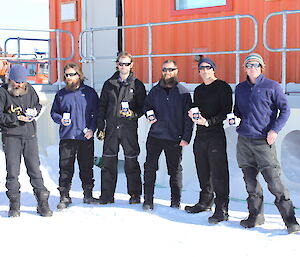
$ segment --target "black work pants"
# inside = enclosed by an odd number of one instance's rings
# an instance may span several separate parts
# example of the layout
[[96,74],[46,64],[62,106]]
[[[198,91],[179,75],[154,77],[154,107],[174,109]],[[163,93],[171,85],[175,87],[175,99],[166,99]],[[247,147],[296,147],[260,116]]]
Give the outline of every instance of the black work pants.
[[138,156],[140,152],[138,141],[137,128],[135,127],[128,127],[120,126],[122,127],[112,128],[106,129],[106,133],[104,141],[103,152],[103,166],[101,170],[101,197],[105,200],[110,200],[114,195],[116,187],[117,179],[117,174],[118,172],[117,167],[119,147],[121,145],[124,151],[124,155],[125,159],[124,169],[127,180],[127,191],[129,195],[140,196],[142,190],[141,177],[141,173],[140,166],[138,160]]
[[171,199],[175,201],[180,201],[181,196],[182,182],[182,168],[181,164],[182,158],[182,148],[179,144],[179,141],[173,141],[155,138],[149,136],[147,139],[146,148],[147,150],[146,161],[144,165],[144,190],[145,198],[149,199],[153,198],[156,178],[156,172],[158,169],[158,163],[160,155],[164,151],[166,158],[168,173],[170,177],[169,183],[171,190]]
[[10,136],[2,136],[3,148],[5,154],[6,160],[6,168],[7,172],[6,183],[6,187],[9,191],[14,193],[19,192],[20,188],[20,184],[18,179],[20,174],[20,168],[21,158],[23,155],[25,165],[27,170],[27,173],[30,178],[30,182],[35,192],[40,191],[47,191],[46,186],[45,188],[40,168],[39,169],[40,164],[37,139],[36,138],[28,139]]
[[94,185],[93,172],[94,146],[94,139],[85,140],[65,139],[61,139],[59,145],[59,169],[60,167],[59,175],[59,187],[63,190],[67,191],[70,189],[72,180],[74,173],[74,166],[76,157],[78,162],[79,168],[79,176],[81,180],[82,184],[82,188],[88,190],[92,189]]
[[197,134],[193,144],[193,148],[198,178],[201,190],[200,195],[200,200],[198,200],[204,204],[207,204],[212,201],[215,192],[215,201],[216,205],[228,205],[229,193],[229,177],[228,162],[226,148],[226,139],[224,130],[222,129],[210,132],[210,134],[200,135],[202,134]]
[[261,173],[268,186],[269,191],[275,196],[275,203],[285,223],[290,217],[294,216],[294,208],[287,191],[280,178],[281,169],[277,157],[275,144],[269,145],[266,141],[266,139],[255,139],[239,136],[237,146],[237,158],[239,166],[243,170],[244,179],[248,196],[247,200],[249,213],[254,215],[263,214],[263,193],[262,188],[257,178],[259,172]]

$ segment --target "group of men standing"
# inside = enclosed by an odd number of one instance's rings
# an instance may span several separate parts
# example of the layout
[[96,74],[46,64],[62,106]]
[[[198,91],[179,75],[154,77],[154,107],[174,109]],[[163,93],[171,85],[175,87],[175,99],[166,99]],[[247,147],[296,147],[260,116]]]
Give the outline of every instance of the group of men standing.
[[[122,51],[118,56],[116,62],[117,71],[104,84],[99,98],[94,89],[84,84],[84,74],[76,63],[68,63],[64,68],[65,87],[57,92],[51,110],[51,116],[54,122],[60,125],[59,162],[59,184],[60,200],[56,208],[65,210],[71,203],[70,192],[74,170],[74,163],[77,158],[84,196],[83,202],[89,204],[106,204],[113,203],[117,179],[117,170],[119,146],[123,147],[125,160],[124,168],[127,180],[127,191],[130,196],[129,204],[137,204],[141,202],[142,188],[141,171],[138,159],[140,151],[137,131],[139,118],[144,115],[151,126],[148,135],[146,146],[147,153],[144,165],[144,195],[143,210],[151,210],[155,207],[153,203],[158,160],[163,150],[165,154],[171,192],[171,208],[180,208],[182,185],[182,148],[190,144],[194,123],[197,127],[193,148],[200,189],[199,202],[192,206],[184,206],[187,213],[197,213],[210,210],[215,203],[214,213],[207,221],[213,224],[228,220],[229,188],[229,173],[226,149],[226,140],[223,123],[227,115],[232,112],[232,91],[229,85],[215,76],[216,64],[209,58],[202,58],[198,63],[198,70],[203,82],[195,89],[193,102],[189,92],[178,80],[178,66],[174,60],[166,60],[162,65],[162,74],[158,84],[153,87],[147,96],[144,84],[134,76],[132,69],[134,65],[131,54]],[[237,158],[239,166],[243,171],[248,197],[249,216],[240,222],[241,226],[250,228],[264,223],[262,190],[257,178],[260,172],[268,184],[269,191],[275,196],[275,203],[284,221],[289,233],[300,232],[300,227],[296,219],[293,205],[280,179],[280,166],[276,156],[275,141],[278,133],[284,126],[289,116],[289,108],[287,100],[278,83],[268,79],[262,74],[265,67],[263,59],[259,54],[254,53],[247,56],[244,63],[247,79],[236,86],[234,111],[236,122],[240,121],[237,131],[239,135],[237,147]],[[21,156],[23,155],[28,174],[38,202],[37,212],[43,216],[52,216],[48,203],[49,191],[45,188],[40,170],[37,146],[35,117],[39,114],[41,107],[36,92],[26,81],[26,69],[20,65],[14,65],[10,71],[8,83],[0,88],[0,118],[3,146],[6,158],[7,176],[7,195],[10,201],[9,216],[20,216],[20,185],[18,181]],[[93,165],[95,132],[98,139],[103,140],[103,163],[101,171],[101,195],[99,199],[94,198],[92,192],[94,185]]]

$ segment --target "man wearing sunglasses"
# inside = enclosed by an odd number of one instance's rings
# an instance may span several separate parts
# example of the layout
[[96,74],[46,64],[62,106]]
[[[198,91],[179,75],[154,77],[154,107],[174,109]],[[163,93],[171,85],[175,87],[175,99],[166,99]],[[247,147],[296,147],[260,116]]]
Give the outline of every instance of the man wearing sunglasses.
[[246,228],[251,228],[260,225],[264,223],[263,194],[259,181],[256,179],[260,172],[268,185],[268,189],[275,197],[275,204],[281,215],[289,233],[294,233],[300,231],[300,227],[296,219],[293,204],[280,178],[281,169],[276,154],[275,142],[278,132],[283,128],[287,121],[290,114],[290,109],[286,97],[278,83],[265,77],[263,74],[265,67],[264,59],[257,53],[252,53],[246,57],[244,63],[247,79],[243,82],[237,85],[235,93],[235,103],[234,114],[242,120],[237,128],[238,135],[237,152],[237,159],[239,166],[242,170],[248,194],[247,202],[248,204],[249,216],[240,222],[240,225]]
[[215,76],[216,66],[214,62],[209,58],[202,58],[198,64],[199,74],[204,82],[194,90],[194,101],[193,106],[198,108],[200,113],[199,117],[194,117],[192,111],[189,111],[189,115],[192,120],[197,126],[196,136],[194,141],[193,148],[198,178],[201,190],[198,203],[193,206],[186,206],[185,209],[188,213],[197,213],[210,210],[214,202],[215,208],[213,215],[209,217],[208,222],[214,224],[228,220],[229,186],[229,176],[227,155],[226,148],[226,139],[223,126],[223,122],[226,118],[227,114],[231,112],[232,108],[232,92],[231,88],[226,82],[219,79]]
[[181,164],[182,156],[182,148],[188,145],[191,139],[193,124],[188,115],[188,111],[191,107],[192,102],[190,93],[183,85],[178,82],[178,68],[176,62],[172,60],[166,60],[162,66],[162,75],[158,84],[152,88],[146,98],[144,108],[146,116],[149,111],[153,112],[155,116],[147,117],[148,121],[151,125],[146,144],[147,155],[146,156],[146,161],[144,165],[144,197],[143,210],[153,210],[153,202],[156,173],[159,168],[158,161],[163,150],[166,158],[168,173],[170,177],[169,183],[171,190],[171,203],[170,207],[179,209],[180,207],[182,184],[182,168]]
[[75,158],[77,158],[79,169],[79,174],[82,184],[84,198],[82,203],[90,204],[94,204],[98,201],[92,196],[92,192],[94,185],[93,165],[94,153],[94,132],[96,131],[97,125],[98,97],[96,91],[92,88],[84,84],[84,75],[79,65],[75,63],[67,63],[64,68],[64,81],[66,86],[57,92],[51,110],[51,116],[54,122],[60,125],[59,132],[60,139],[59,148],[59,185],[58,189],[60,193],[60,201],[57,206],[59,210],[67,208],[72,202],[69,193],[74,172],[74,168]]
[[100,140],[104,139],[103,152],[103,165],[101,171],[101,195],[99,201],[100,204],[114,203],[114,195],[116,187],[117,177],[118,170],[117,170],[119,146],[121,145],[124,151],[125,163],[124,168],[127,180],[127,191],[130,196],[129,204],[136,204],[140,203],[140,197],[142,189],[141,180],[141,172],[138,158],[140,151],[137,132],[138,124],[138,120],[143,114],[143,108],[146,92],[144,84],[136,78],[132,71],[133,65],[132,56],[127,52],[121,52],[118,56],[116,62],[117,71],[104,84],[101,93],[98,114],[98,132],[97,136]]
[[20,169],[21,157],[23,156],[28,176],[29,174],[31,184],[38,203],[37,212],[42,216],[53,216],[48,204],[49,192],[45,186],[41,172],[39,167],[40,163],[38,149],[36,123],[35,119],[39,114],[42,107],[39,102],[39,98],[36,92],[32,86],[26,82],[27,78],[27,71],[25,67],[21,65],[13,65],[9,73],[9,77],[8,84],[4,84],[0,89],[0,124],[2,135],[3,150],[5,154],[7,175],[6,180],[7,195],[10,202],[10,206],[8,214],[9,217],[16,217],[20,216],[20,184],[18,180],[20,173]]

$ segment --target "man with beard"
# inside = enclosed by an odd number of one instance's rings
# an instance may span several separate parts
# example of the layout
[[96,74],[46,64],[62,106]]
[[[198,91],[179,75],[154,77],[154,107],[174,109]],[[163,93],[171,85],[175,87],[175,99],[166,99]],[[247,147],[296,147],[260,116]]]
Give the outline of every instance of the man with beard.
[[180,208],[182,184],[182,168],[181,164],[182,156],[182,147],[187,146],[189,143],[192,135],[193,123],[188,115],[192,102],[190,94],[186,88],[178,82],[177,76],[178,72],[178,68],[176,62],[172,60],[166,60],[162,66],[162,76],[158,84],[151,89],[145,100],[145,104],[144,108],[148,121],[151,125],[146,144],[147,155],[146,156],[146,161],[144,165],[144,197],[143,210],[153,210],[153,204],[154,189],[156,177],[156,172],[158,169],[158,162],[161,152],[164,151],[166,158],[168,173],[171,177],[169,182],[171,189],[171,208]]
[[140,196],[142,192],[141,173],[138,157],[140,151],[137,132],[138,124],[138,120],[143,114],[143,108],[146,92],[144,84],[134,76],[132,69],[134,64],[131,55],[127,52],[120,52],[116,60],[117,70],[113,76],[104,83],[101,94],[98,115],[98,139],[104,139],[103,152],[103,166],[101,170],[101,196],[99,200],[100,204],[104,204],[113,203],[117,179],[117,168],[119,145],[121,144],[124,151],[125,163],[124,168],[127,180],[127,190],[130,197],[129,204],[136,204],[140,203]]
[[20,216],[20,184],[18,180],[20,169],[21,157],[23,156],[27,172],[30,178],[30,182],[33,188],[34,193],[38,203],[37,212],[42,216],[53,216],[48,204],[49,192],[45,186],[39,166],[40,164],[38,149],[36,125],[35,117],[40,113],[41,107],[38,96],[33,87],[26,82],[27,78],[27,73],[26,68],[21,65],[15,65],[10,69],[8,84],[4,84],[0,89],[0,123],[2,135],[3,150],[5,154],[7,175],[6,180],[7,195],[10,202],[10,206],[8,214],[9,217],[16,217]]
[[82,203],[90,204],[97,203],[96,199],[92,197],[92,190],[94,186],[93,164],[94,152],[94,143],[93,136],[97,127],[96,114],[98,110],[98,95],[94,89],[84,84],[84,75],[80,67],[75,63],[67,63],[64,68],[64,74],[66,86],[57,92],[51,110],[51,116],[54,122],[60,125],[59,133],[60,137],[59,150],[59,185],[58,189],[60,193],[60,201],[57,206],[58,210],[67,208],[72,202],[69,193],[71,186],[72,178],[74,174],[74,163],[76,157],[79,165],[79,174],[82,184],[84,198]]
[[194,117],[192,111],[189,112],[189,116],[197,126],[196,136],[194,141],[193,148],[198,178],[201,190],[198,203],[193,206],[186,206],[185,209],[188,213],[197,213],[210,210],[214,202],[215,204],[215,210],[213,215],[209,217],[208,222],[214,224],[228,220],[229,186],[229,178],[228,163],[226,149],[226,139],[223,124],[227,114],[231,112],[232,108],[232,92],[231,88],[226,82],[216,78],[215,74],[216,66],[214,62],[209,58],[202,58],[198,64],[199,74],[204,82],[194,90],[194,101],[193,106],[198,108],[200,112],[199,117]]

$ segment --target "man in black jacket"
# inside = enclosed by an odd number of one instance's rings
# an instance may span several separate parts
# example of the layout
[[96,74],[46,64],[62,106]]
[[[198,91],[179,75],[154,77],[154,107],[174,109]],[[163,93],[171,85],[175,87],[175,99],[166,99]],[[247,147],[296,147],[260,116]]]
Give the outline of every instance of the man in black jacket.
[[119,145],[123,147],[125,159],[125,172],[127,179],[127,191],[130,196],[129,203],[132,204],[140,203],[141,187],[140,166],[138,162],[138,156],[140,151],[137,132],[138,124],[138,120],[143,114],[143,107],[146,94],[145,87],[143,83],[135,77],[132,71],[133,63],[131,55],[126,52],[121,52],[118,56],[116,62],[118,71],[114,73],[112,77],[105,82],[103,86],[100,98],[99,109],[97,120],[98,126],[98,139],[104,139],[103,154],[103,166],[101,172],[101,195],[98,203],[102,204],[113,203],[117,179],[117,168]]
[[190,94],[186,88],[179,83],[177,78],[178,70],[176,62],[172,60],[166,60],[162,66],[162,77],[158,84],[152,88],[145,100],[145,105],[144,109],[149,123],[152,124],[148,136],[146,146],[147,152],[146,161],[144,165],[144,188],[145,200],[143,204],[143,210],[153,210],[153,199],[156,176],[156,172],[158,169],[158,160],[162,151],[165,152],[168,170],[170,176],[171,198],[171,208],[180,208],[181,193],[182,185],[182,168],[181,164],[182,156],[182,147],[187,146],[191,139],[193,124],[188,115],[192,102]]
[[23,156],[28,175],[38,203],[37,212],[42,216],[53,216],[48,204],[49,192],[45,186],[39,166],[40,165],[36,131],[36,124],[35,117],[40,113],[41,107],[38,96],[33,87],[26,82],[27,76],[27,72],[24,66],[18,65],[13,65],[10,71],[8,84],[3,85],[0,89],[0,123],[2,135],[3,149],[5,154],[7,174],[6,181],[7,195],[10,201],[9,217],[16,217],[20,216],[20,184],[18,180],[20,170],[21,156]]
[[214,202],[216,206],[214,214],[207,221],[213,224],[228,220],[229,184],[229,178],[228,163],[226,149],[226,139],[223,127],[223,122],[226,118],[226,115],[232,111],[232,91],[230,86],[225,82],[216,78],[215,74],[216,66],[214,62],[209,58],[204,58],[199,61],[198,67],[203,83],[196,88],[194,92],[194,107],[198,108],[200,112],[199,117],[195,118],[190,110],[189,116],[197,126],[197,129],[193,147],[198,178],[201,190],[199,202],[193,206],[186,206],[185,209],[188,213],[196,213],[210,210]]

